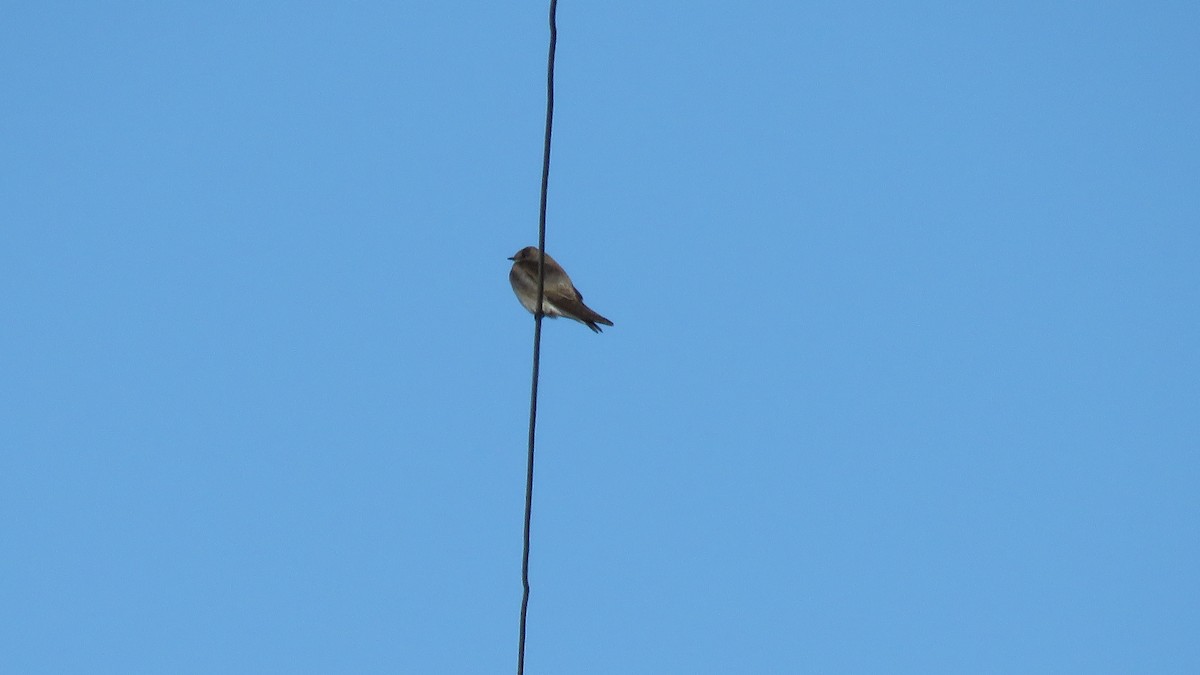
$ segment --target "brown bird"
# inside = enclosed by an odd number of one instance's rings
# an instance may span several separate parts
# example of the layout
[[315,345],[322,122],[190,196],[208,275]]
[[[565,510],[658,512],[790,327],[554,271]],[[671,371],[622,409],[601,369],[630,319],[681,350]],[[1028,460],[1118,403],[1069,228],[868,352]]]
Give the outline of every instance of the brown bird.
[[[612,326],[612,322],[584,305],[582,294],[575,288],[566,272],[550,255],[546,254],[544,260],[543,315],[552,318],[563,316],[581,322],[597,333],[602,332],[597,324]],[[514,261],[509,277],[514,291],[522,305],[533,314],[538,288],[539,249],[531,245],[521,250],[508,260]]]

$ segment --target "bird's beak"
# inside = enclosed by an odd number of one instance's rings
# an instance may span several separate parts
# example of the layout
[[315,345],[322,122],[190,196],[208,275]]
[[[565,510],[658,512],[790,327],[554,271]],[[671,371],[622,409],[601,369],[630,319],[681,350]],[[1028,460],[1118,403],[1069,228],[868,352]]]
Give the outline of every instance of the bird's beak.
[[511,261],[515,261],[515,256],[513,256],[513,257],[506,258]]

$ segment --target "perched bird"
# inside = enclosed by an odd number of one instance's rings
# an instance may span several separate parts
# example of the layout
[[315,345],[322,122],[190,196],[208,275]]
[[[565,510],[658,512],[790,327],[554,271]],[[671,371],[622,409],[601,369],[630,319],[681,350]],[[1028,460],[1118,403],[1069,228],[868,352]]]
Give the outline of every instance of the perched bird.
[[[612,322],[586,306],[580,293],[573,285],[566,271],[547,253],[544,258],[543,315],[552,318],[563,316],[581,322],[597,333],[602,332],[597,324],[612,326]],[[539,249],[531,245],[521,250],[508,260],[514,260],[509,277],[514,291],[522,305],[534,314],[538,288]]]

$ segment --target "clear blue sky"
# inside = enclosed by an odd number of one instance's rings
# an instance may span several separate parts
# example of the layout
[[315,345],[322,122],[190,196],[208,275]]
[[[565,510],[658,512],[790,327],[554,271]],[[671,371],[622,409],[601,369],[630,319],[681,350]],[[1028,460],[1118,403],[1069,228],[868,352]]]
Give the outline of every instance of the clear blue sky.
[[[1200,665],[1200,7],[1194,2],[562,2],[548,248],[613,327],[600,336],[570,321],[545,324],[527,673],[1198,673]],[[535,241],[543,114],[546,3],[17,3],[5,6],[0,43],[0,673],[501,673],[514,671],[532,327],[508,286],[506,256]]]

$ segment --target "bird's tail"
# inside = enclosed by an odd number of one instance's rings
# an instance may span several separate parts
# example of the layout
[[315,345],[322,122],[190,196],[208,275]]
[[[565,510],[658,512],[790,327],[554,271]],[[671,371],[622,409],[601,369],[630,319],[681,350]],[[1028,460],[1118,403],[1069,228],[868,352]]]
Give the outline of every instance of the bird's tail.
[[597,333],[601,333],[602,329],[596,324],[602,324],[606,326],[613,326],[614,324],[609,320],[588,307],[580,303],[586,314],[579,317],[581,322],[588,326],[592,330]]

